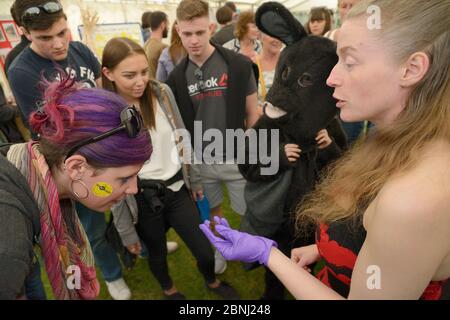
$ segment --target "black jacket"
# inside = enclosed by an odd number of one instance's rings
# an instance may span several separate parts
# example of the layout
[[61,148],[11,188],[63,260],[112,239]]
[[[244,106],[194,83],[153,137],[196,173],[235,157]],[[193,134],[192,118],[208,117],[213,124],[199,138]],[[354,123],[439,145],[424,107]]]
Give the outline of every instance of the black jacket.
[[24,293],[23,288],[27,275],[29,274],[34,255],[33,246],[40,229],[39,222],[39,209],[26,179],[3,155],[7,150],[8,146],[0,148],[0,300],[7,299],[14,299]]
[[[256,81],[259,77],[258,67],[252,63],[247,57],[211,43],[224,59],[228,67],[228,86],[226,98],[226,105],[227,109],[226,120],[226,129],[245,129],[246,107],[246,96],[247,82],[250,76],[250,72],[254,72]],[[187,57],[180,62],[170,74],[167,82],[174,94],[184,123],[192,138],[194,133],[195,111],[190,97],[188,93],[187,83],[185,73],[189,61]]]

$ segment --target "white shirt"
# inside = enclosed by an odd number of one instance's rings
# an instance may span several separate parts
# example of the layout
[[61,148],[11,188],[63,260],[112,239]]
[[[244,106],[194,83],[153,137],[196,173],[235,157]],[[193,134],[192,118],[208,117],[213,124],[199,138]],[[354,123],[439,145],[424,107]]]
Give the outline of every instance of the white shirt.
[[[155,180],[167,180],[173,177],[181,168],[181,161],[178,154],[176,146],[174,133],[171,126],[158,101],[156,101],[155,110],[156,108],[155,121],[156,125],[154,129],[149,130],[152,142],[153,150],[151,157],[144,164],[138,175],[140,179]],[[180,190],[184,183],[184,181],[180,180],[167,187],[171,190],[175,192]]]

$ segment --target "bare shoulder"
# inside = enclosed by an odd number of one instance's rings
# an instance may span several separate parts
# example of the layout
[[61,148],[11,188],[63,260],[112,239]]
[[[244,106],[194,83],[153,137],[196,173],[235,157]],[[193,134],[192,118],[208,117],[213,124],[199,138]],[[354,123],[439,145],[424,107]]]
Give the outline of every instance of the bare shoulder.
[[[413,169],[406,172],[392,176],[382,188],[375,199],[368,208],[364,216],[364,225],[367,231],[365,249],[380,261],[391,266],[396,263],[402,265],[414,264],[414,276],[422,272],[424,286],[431,280],[440,280],[448,278],[450,273],[450,144],[444,143],[435,143],[426,147]],[[421,257],[420,264],[417,260],[417,257]]]
[[437,142],[429,145],[424,149],[415,166],[411,169],[404,173],[391,177],[382,189],[374,202],[374,207],[377,216],[382,215],[386,218],[394,219],[398,218],[405,223],[408,221],[425,223],[430,226],[442,225],[446,225],[447,231],[450,226],[450,143],[441,142]]

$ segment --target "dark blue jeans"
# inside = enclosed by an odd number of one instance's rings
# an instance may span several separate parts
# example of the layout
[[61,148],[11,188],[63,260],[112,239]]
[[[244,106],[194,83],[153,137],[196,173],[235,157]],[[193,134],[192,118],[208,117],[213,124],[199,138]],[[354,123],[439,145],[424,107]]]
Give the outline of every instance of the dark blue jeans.
[[193,201],[184,185],[179,191],[174,192],[166,188],[162,191],[160,198],[164,206],[161,210],[154,211],[152,204],[153,199],[148,198],[147,194],[141,192],[135,195],[139,209],[138,222],[136,226],[137,231],[140,237],[148,249],[148,261],[150,269],[163,290],[168,290],[174,285],[169,274],[167,258],[166,232],[171,226],[186,244],[196,259],[198,268],[206,283],[211,283],[215,281],[214,264],[214,253],[209,242],[198,226],[201,223],[199,214],[196,209]]
[[43,284],[41,277],[41,270],[39,261],[36,261],[33,265],[31,270],[25,281],[25,292],[27,300],[45,300],[47,299]]
[[122,277],[122,267],[116,251],[110,246],[105,237],[106,227],[105,215],[102,213],[96,212],[88,208],[77,202],[76,205],[76,209],[80,220],[88,237],[94,256],[96,264],[100,269],[106,282],[111,282]]

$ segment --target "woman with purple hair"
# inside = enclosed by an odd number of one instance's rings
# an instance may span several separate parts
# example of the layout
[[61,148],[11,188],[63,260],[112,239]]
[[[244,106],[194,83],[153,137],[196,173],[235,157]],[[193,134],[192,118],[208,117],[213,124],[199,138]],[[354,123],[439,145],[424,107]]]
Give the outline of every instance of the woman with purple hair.
[[142,112],[144,124],[151,136],[155,152],[150,161],[146,162],[139,173],[139,191],[134,198],[127,197],[127,206],[121,206],[123,210],[113,209],[114,220],[122,240],[132,254],[140,254],[141,248],[140,237],[148,250],[148,259],[149,267],[162,288],[165,299],[172,300],[186,299],[184,295],[178,291],[169,274],[167,259],[166,232],[171,226],[186,244],[196,259],[198,268],[203,277],[207,289],[227,299],[238,299],[238,294],[229,284],[216,278],[214,267],[214,253],[208,241],[198,228],[200,217],[196,209],[193,199],[202,198],[203,193],[200,175],[197,167],[189,163],[188,147],[181,132],[186,132],[181,116],[172,92],[168,86],[149,78],[149,63],[142,47],[128,38],[112,38],[104,47],[102,61],[102,81],[104,88],[118,93],[131,105],[136,106]]
[[70,79],[63,76],[60,82],[45,83],[45,104],[29,117],[32,130],[40,135],[38,141],[1,147],[0,160],[0,271],[0,299],[14,299],[23,297],[23,286],[35,256],[33,248],[34,243],[40,246],[50,284],[56,299],[95,299],[99,291],[91,248],[75,211],[74,200],[95,211],[103,212],[130,194],[137,194],[137,174],[152,152],[151,141],[147,130],[141,130],[142,122],[140,115],[119,96],[106,90],[83,88]]

